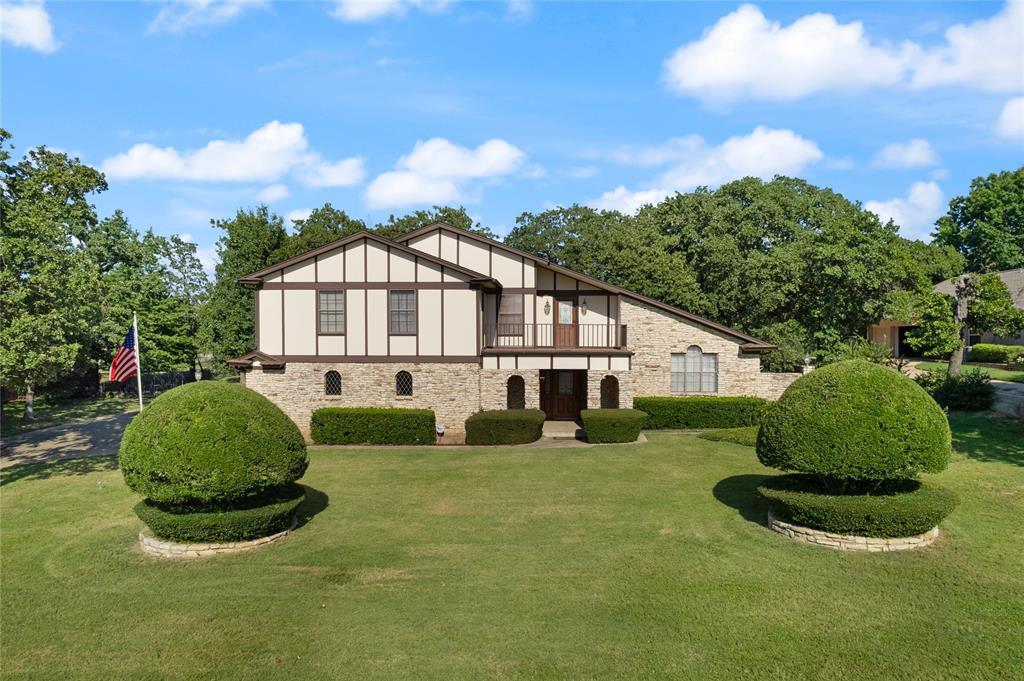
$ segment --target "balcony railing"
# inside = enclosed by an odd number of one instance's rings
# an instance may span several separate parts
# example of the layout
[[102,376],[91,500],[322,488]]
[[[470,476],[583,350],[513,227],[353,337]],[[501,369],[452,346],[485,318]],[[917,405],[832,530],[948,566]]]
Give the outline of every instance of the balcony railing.
[[483,342],[484,348],[625,348],[627,344],[627,325],[614,323],[602,324],[563,325],[526,323],[522,324],[485,324]]

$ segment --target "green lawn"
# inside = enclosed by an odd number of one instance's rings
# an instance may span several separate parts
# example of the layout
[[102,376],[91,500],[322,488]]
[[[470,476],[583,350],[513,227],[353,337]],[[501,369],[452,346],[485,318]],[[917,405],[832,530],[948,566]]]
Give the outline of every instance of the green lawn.
[[4,402],[2,406],[2,418],[0,424],[3,436],[7,437],[42,428],[93,418],[99,416],[121,413],[138,409],[137,398],[127,399],[117,396],[103,398],[88,398],[53,402],[43,399],[36,399],[34,403],[34,420],[26,421],[22,418],[24,413],[24,403],[20,401]]
[[283,542],[252,553],[181,564],[144,557],[134,543],[141,524],[130,511],[137,498],[125,488],[112,459],[75,460],[58,466],[8,470],[2,490],[2,664],[4,678],[97,679],[726,679],[1019,679],[1024,658],[1024,464],[1009,421],[955,416],[958,444],[965,450],[938,479],[962,495],[962,506],[946,521],[938,546],[910,554],[848,554],[794,542],[767,529],[754,486],[767,474],[748,447],[677,433],[650,432],[648,444],[582,448],[315,450],[304,482],[311,488],[307,523]]
[[[965,363],[963,368],[976,368],[989,375],[992,379],[997,380],[1024,383],[1024,371],[1010,371],[996,368],[981,366],[969,363]],[[922,370],[938,370],[947,371],[948,363],[944,361],[917,362],[916,367]]]

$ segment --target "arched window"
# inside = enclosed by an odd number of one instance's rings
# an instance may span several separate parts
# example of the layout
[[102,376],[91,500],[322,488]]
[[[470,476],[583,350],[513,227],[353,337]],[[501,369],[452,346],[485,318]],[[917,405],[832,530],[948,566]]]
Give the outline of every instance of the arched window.
[[331,370],[325,373],[324,378],[324,384],[325,394],[328,395],[341,396],[341,379],[340,374],[336,371]]
[[413,382],[412,375],[407,371],[398,371],[395,377],[395,385],[396,395],[401,396],[413,396]]
[[619,409],[619,383],[617,377],[612,375],[607,375],[601,380],[600,387],[600,404],[602,409]]
[[522,376],[516,375],[508,377],[507,384],[507,409],[511,410],[520,409],[525,409],[525,382]]
[[699,346],[694,345],[689,347],[685,353],[673,353],[671,359],[671,391],[682,393],[717,393],[718,365],[717,354],[703,352]]

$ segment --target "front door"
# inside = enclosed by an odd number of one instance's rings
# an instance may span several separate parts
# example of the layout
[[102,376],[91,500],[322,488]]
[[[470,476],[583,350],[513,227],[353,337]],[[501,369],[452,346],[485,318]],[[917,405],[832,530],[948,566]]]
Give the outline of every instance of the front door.
[[579,417],[586,384],[586,372],[575,370],[541,370],[541,407],[548,419],[575,419]]
[[556,299],[556,310],[554,330],[556,347],[577,347],[577,316],[575,299]]

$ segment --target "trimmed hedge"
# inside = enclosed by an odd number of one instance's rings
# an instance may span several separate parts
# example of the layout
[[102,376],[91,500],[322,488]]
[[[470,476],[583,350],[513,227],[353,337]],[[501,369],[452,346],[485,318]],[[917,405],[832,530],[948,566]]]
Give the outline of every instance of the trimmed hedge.
[[436,421],[434,411],[425,409],[381,408],[355,408],[328,407],[315,410],[311,419],[311,439],[318,444],[413,445],[433,445],[436,441]]
[[119,464],[128,487],[157,503],[178,505],[220,503],[251,497],[295,481],[303,475],[307,466],[306,444],[296,424],[267,398],[243,386],[217,381],[202,381],[183,385],[163,393],[146,406],[127,426],[120,445]]
[[635,409],[589,409],[581,411],[581,416],[588,443],[627,443],[636,441],[648,418],[646,413]]
[[646,427],[654,429],[672,428],[678,429],[728,428],[757,425],[770,402],[762,398],[750,397],[678,396],[671,397],[636,397],[633,401],[634,408],[644,412],[649,416]]
[[889,481],[871,492],[862,489],[846,494],[827,494],[820,491],[820,478],[798,474],[780,476],[768,479],[758,487],[759,492],[769,501],[775,514],[782,519],[802,526],[835,533],[880,538],[903,537],[924,533],[936,526],[953,511],[958,503],[957,495],[953,491],[912,480]]
[[534,409],[516,409],[514,410],[502,410],[482,411],[472,415],[465,421],[466,443],[470,445],[509,445],[531,443],[541,438],[545,412]]
[[211,507],[191,506],[182,507],[162,505],[146,499],[138,503],[134,509],[139,518],[149,527],[157,538],[178,542],[207,542],[240,541],[267,536],[288,528],[291,524],[296,510],[303,501],[305,492],[301,485],[290,484],[232,506],[215,506]]
[[746,446],[755,447],[759,428],[758,426],[747,426],[745,427],[707,430],[699,435],[700,438],[713,441],[726,441]]
[[951,454],[951,433],[945,413],[921,387],[895,370],[861,360],[848,360],[820,368],[794,381],[762,419],[756,447],[759,460],[767,466],[784,470],[816,474],[843,479],[877,480],[909,478],[921,472],[938,472],[946,468]]
[[1005,345],[993,344],[977,344],[971,347],[970,357],[970,361],[982,363],[998,363],[1009,364],[1014,361],[1017,356],[1024,355],[1024,346]]

